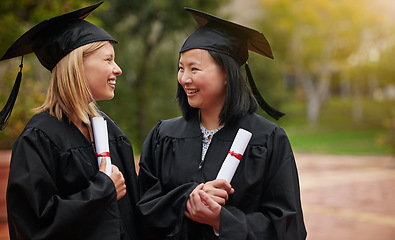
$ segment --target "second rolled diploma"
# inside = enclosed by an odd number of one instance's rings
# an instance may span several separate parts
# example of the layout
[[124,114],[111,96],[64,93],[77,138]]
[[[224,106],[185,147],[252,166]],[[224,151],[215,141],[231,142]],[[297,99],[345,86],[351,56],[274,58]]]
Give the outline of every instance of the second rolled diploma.
[[217,179],[224,179],[230,183],[234,175],[242,157],[249,142],[253,133],[250,132],[240,128],[238,131],[229,151],[220,169],[216,178]]

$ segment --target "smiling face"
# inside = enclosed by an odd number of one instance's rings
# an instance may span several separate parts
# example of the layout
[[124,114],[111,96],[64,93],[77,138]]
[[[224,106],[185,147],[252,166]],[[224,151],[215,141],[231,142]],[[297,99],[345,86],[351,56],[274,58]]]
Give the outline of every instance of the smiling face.
[[112,99],[114,96],[114,92],[116,81],[116,77],[122,73],[122,71],[119,66],[115,62],[115,54],[113,46],[110,42],[106,42],[103,46],[87,56],[85,56],[83,62],[85,74],[94,101]]
[[195,108],[198,108],[202,111],[214,112],[219,115],[224,103],[226,91],[226,75],[224,70],[216,63],[207,50],[199,49],[192,49],[181,53],[179,62],[178,81],[182,86],[188,98],[189,105]]

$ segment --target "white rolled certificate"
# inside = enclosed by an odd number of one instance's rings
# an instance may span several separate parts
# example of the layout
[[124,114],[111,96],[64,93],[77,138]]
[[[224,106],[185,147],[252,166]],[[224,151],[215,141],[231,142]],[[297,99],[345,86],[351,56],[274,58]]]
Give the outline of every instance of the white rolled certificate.
[[216,178],[217,179],[224,179],[230,183],[235,173],[241,159],[250,140],[252,135],[250,132],[240,128],[236,136],[226,157],[220,169]]
[[106,167],[105,172],[107,175],[111,175],[112,171],[112,167],[110,155],[109,150],[108,133],[107,124],[103,117],[95,117],[91,119],[94,136],[95,146],[96,150],[96,154],[98,162],[98,166],[100,167],[100,164],[103,159],[107,160],[106,163]]

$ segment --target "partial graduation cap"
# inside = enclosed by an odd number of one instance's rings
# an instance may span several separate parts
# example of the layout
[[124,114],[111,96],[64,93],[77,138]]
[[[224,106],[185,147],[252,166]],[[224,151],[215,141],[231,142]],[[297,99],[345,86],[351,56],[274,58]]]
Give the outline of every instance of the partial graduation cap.
[[8,100],[4,107],[0,113],[0,130],[3,130],[6,126],[16,100],[18,93],[22,77],[23,56],[27,54],[34,53],[42,65],[51,72],[60,60],[72,51],[77,48],[90,43],[100,41],[111,41],[117,44],[117,41],[103,29],[84,20],[90,13],[103,3],[103,1],[96,4],[45,20],[35,26],[29,30],[13,43],[2,57],[0,61],[20,56],[22,56],[20,67],[15,83]]
[[232,57],[238,62],[240,66],[245,65],[248,80],[252,91],[261,108],[267,112],[272,117],[277,120],[284,115],[284,114],[271,107],[263,98],[257,89],[250,70],[247,63],[248,57],[248,51],[250,50],[259,54],[273,59],[273,55],[268,41],[262,33],[254,29],[231,22],[209,14],[190,8],[185,8],[195,19],[199,26],[185,41],[179,52],[181,53],[191,49],[201,49],[213,51],[226,54]]

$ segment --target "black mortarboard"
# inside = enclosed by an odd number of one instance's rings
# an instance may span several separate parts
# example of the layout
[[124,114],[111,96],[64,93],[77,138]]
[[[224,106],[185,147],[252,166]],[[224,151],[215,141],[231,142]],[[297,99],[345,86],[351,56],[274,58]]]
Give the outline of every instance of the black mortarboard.
[[[84,20],[90,13],[104,2],[100,2],[91,6],[87,7],[45,20],[35,26],[22,35],[19,39],[14,42],[0,60],[0,61],[16,57],[25,55],[34,52],[42,65],[51,72],[57,63],[70,52],[79,47],[93,42],[102,41],[110,41],[117,42],[114,38],[101,28]],[[0,130],[4,129],[10,115],[18,93],[21,80],[21,75],[22,63],[21,63],[19,72],[10,96],[5,106],[0,113]]]
[[239,64],[241,66],[245,64],[247,75],[250,85],[252,91],[259,104],[269,115],[278,120],[284,114],[272,108],[262,97],[257,89],[250,70],[247,63],[248,55],[248,49],[259,54],[273,59],[272,51],[268,42],[265,37],[261,32],[217,17],[200,11],[188,8],[185,8],[195,19],[199,26],[186,40],[180,49],[180,53],[192,49],[202,49],[209,50],[226,54],[234,58]]

